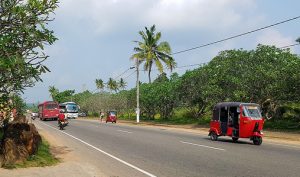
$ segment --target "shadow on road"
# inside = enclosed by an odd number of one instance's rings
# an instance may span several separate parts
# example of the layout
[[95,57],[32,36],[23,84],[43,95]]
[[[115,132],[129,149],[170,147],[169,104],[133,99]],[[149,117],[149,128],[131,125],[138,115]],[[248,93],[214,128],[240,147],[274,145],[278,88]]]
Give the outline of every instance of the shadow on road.
[[[224,138],[220,137],[219,137],[217,141],[218,142],[226,143],[237,144],[243,144],[252,145],[254,144],[250,141],[245,140],[247,139],[241,139],[240,141],[240,138],[237,142],[233,142],[233,141],[234,140],[230,139],[223,137]],[[210,141],[212,140],[208,137],[206,137],[202,139],[204,139]]]

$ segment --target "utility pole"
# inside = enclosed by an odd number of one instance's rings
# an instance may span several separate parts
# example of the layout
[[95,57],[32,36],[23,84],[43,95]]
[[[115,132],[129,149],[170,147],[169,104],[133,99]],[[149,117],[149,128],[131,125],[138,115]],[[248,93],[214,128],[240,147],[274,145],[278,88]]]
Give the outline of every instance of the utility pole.
[[137,96],[136,94],[137,98],[136,96],[137,99],[137,103],[136,114],[136,120],[138,124],[140,120],[140,113],[139,98],[139,62],[137,57],[136,59],[136,70],[137,74],[136,87],[137,91],[136,89]]

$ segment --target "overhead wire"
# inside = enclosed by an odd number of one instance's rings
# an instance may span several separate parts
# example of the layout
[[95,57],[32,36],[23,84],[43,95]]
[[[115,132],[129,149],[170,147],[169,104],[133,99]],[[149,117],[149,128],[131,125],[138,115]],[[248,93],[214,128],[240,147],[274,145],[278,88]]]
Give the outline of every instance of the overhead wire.
[[212,42],[198,46],[187,49],[172,53],[171,55],[174,55],[186,52],[197,49],[205,47],[211,45],[223,42],[229,40],[246,35],[262,30],[275,26],[295,20],[299,18],[300,18],[300,16],[295,16],[297,17],[290,18],[286,20],[281,21],[270,25],[266,26],[253,30],[243,33],[236,35],[223,39]]
[[[292,21],[300,18],[300,16],[295,16],[297,17],[290,18],[276,23],[259,28],[246,32],[236,35],[230,37],[215,41],[209,43],[194,47],[187,49],[172,53],[171,55],[174,55],[186,52],[197,49],[205,47],[211,45],[219,43],[230,40],[236,38],[253,33],[259,31],[275,26]],[[187,67],[199,65],[204,64],[206,63],[201,63],[199,64],[195,64],[183,66],[177,67],[173,69],[175,69]],[[129,68],[127,69],[116,77],[114,78],[116,79],[120,77],[129,71],[132,68]],[[280,47],[282,48],[286,48],[298,45],[300,45],[300,43],[296,44],[294,44],[286,46]],[[142,70],[140,71],[144,71],[146,70]],[[159,70],[157,69],[156,69],[154,70]],[[133,73],[129,74],[132,75],[132,74]]]

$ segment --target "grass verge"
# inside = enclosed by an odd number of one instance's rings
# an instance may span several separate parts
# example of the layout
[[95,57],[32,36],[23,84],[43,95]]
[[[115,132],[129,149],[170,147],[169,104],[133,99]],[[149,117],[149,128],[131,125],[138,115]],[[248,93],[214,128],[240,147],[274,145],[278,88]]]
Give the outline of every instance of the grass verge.
[[10,169],[19,168],[38,167],[51,166],[55,165],[60,162],[60,160],[52,155],[50,151],[50,146],[48,142],[43,138],[38,150],[38,152],[34,155],[30,156],[25,162],[16,164],[3,166],[3,168]]

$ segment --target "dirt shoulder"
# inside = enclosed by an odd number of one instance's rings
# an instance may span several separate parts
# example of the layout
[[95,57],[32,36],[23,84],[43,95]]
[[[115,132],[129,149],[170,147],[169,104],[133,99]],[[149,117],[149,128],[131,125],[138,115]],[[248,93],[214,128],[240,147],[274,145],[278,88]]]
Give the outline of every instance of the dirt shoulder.
[[[268,130],[264,130],[264,141],[289,144],[300,145],[300,132],[284,132]],[[175,131],[178,130],[187,132],[203,134],[207,135],[208,133],[209,127],[205,127],[200,125],[193,124],[181,125],[166,124],[162,124],[151,122],[145,122],[141,121],[138,125],[140,126],[157,127],[163,127],[163,128]],[[131,126],[137,125],[136,121],[124,120],[118,120],[118,123],[120,124],[129,125],[133,125]],[[98,120],[99,122],[99,118],[87,118],[89,119],[84,118],[80,118],[78,119],[85,120]]]
[[50,150],[53,155],[62,162],[54,166],[40,167],[21,168],[15,169],[6,169],[0,168],[0,177],[13,177],[17,176],[28,177],[43,177],[64,176],[81,177],[85,176],[87,177],[104,176],[108,176],[103,174],[100,170],[95,170],[95,167],[89,163],[84,162],[84,156],[76,151],[73,147],[64,145],[66,144],[63,139],[55,137],[48,132],[42,129],[37,126],[39,132],[41,136],[42,136],[49,142],[50,146]]

